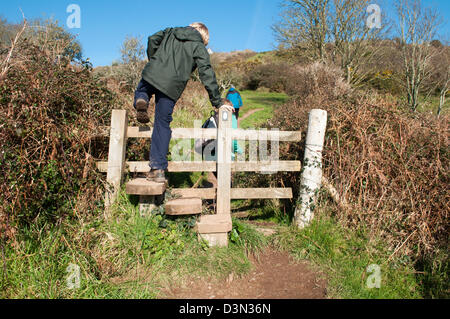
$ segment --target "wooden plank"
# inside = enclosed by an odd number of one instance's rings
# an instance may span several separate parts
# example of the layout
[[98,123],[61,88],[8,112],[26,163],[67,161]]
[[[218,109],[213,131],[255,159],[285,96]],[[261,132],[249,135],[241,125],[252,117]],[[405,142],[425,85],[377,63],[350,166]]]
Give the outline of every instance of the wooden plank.
[[[292,189],[290,188],[231,188],[231,199],[288,199],[293,198]],[[193,197],[197,197],[203,199],[215,199],[216,192],[216,188],[205,188],[201,189],[171,189],[172,194],[175,194],[186,198]]]
[[291,188],[231,188],[231,199],[288,199],[293,197],[292,190]]
[[[234,172],[238,171],[243,172],[264,172],[287,171],[301,171],[301,161],[278,161],[276,162],[231,162],[231,171]],[[169,162],[168,168],[169,172],[216,172],[216,162],[209,162],[205,161],[203,162]],[[134,162],[126,162],[127,171],[139,173],[149,172],[150,170],[148,161],[142,162]],[[97,167],[100,172],[106,172],[108,164],[107,162],[97,162]]]
[[290,131],[268,130],[251,130],[237,129],[233,129],[231,135],[232,139],[237,140],[275,140],[289,142],[297,142],[301,141],[301,131]]
[[223,106],[219,110],[219,121],[217,137],[217,147],[216,151],[217,157],[217,181],[218,185],[217,190],[217,215],[230,215],[231,211],[230,201],[231,197],[231,155],[232,141],[231,137],[232,121],[232,112]]
[[127,136],[126,135],[128,122],[127,111],[125,110],[113,110],[112,112],[108,159],[106,173],[107,171],[107,183],[111,185],[111,189],[107,190],[106,199],[106,203],[105,204],[107,208],[111,206],[116,199],[118,191],[120,190],[122,178],[125,170],[125,160]]
[[[190,128],[172,128],[172,139],[191,139],[195,138],[212,139],[216,139],[217,135],[217,129]],[[128,134],[127,132],[129,138],[151,138],[152,136],[153,129],[149,127],[128,127]]]
[[187,188],[185,189],[172,189],[171,192],[172,194],[180,196],[184,198],[192,198],[190,197],[205,199],[215,199],[216,195],[216,189],[214,188]]
[[126,184],[126,193],[132,195],[162,195],[165,191],[166,187],[166,183],[158,183],[151,181],[149,181],[145,178],[138,178],[131,181]]
[[165,206],[165,215],[191,215],[200,214],[202,211],[202,200],[199,198],[183,198],[181,199],[176,199],[168,201]]
[[199,241],[200,240],[206,240],[210,248],[211,247],[224,247],[228,246],[228,234],[229,233],[226,232],[222,233],[218,233],[198,234]]
[[273,161],[271,162],[236,162],[232,163],[232,167],[231,168],[233,172],[239,171],[242,172],[267,172],[290,171],[301,171],[301,161]]
[[[274,139],[285,142],[297,142],[301,141],[301,131],[289,131],[267,130],[255,130],[233,129],[231,135],[232,139],[239,140],[262,140],[260,139],[274,140]],[[217,135],[217,130],[213,129],[191,128],[172,128],[172,139],[192,139],[197,138],[212,139],[216,139]],[[153,129],[150,127],[128,127],[127,132],[128,138],[151,138]]]
[[218,215],[202,215],[196,225],[196,229],[198,233],[202,234],[219,233],[226,233],[232,230],[232,224],[231,215],[224,214]]

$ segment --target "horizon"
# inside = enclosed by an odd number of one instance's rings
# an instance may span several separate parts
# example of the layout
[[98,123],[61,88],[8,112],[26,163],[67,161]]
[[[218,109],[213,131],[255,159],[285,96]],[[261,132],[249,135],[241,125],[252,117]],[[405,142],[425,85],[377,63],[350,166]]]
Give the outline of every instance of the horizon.
[[[276,49],[276,41],[271,27],[277,20],[282,10],[280,6],[282,1],[253,0],[241,1],[231,0],[225,5],[207,0],[197,0],[190,2],[177,0],[161,1],[149,1],[137,0],[132,7],[128,2],[99,0],[95,1],[81,0],[74,1],[48,0],[41,1],[25,0],[12,0],[3,5],[0,17],[4,18],[10,23],[20,23],[22,19],[21,9],[28,20],[54,18],[71,33],[77,36],[83,51],[83,57],[88,58],[94,67],[109,66],[120,59],[120,47],[127,36],[134,36],[140,38],[146,49],[148,36],[168,27],[186,26],[193,22],[198,21],[205,23],[210,31],[210,43],[208,47],[216,53],[249,50],[256,52],[264,52]],[[71,11],[67,12],[68,6],[75,3],[80,9],[80,28],[69,29],[67,23]],[[432,5],[440,12],[450,12],[450,2],[443,0],[423,0],[424,5]],[[450,29],[445,16],[441,14],[443,22],[439,31],[439,38],[449,40]],[[388,19],[392,10],[393,1],[381,0],[373,3],[378,2],[384,13],[388,12]],[[167,10],[175,7],[178,10]]]

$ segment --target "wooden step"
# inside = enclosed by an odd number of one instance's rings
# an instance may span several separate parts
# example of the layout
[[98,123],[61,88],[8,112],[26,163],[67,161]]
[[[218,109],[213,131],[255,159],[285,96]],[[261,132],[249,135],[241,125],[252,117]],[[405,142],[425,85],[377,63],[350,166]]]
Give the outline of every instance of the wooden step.
[[133,180],[132,180],[126,184],[126,193],[130,195],[161,195],[165,192],[166,188],[166,183],[158,183],[151,181],[149,181],[145,178],[138,178]]
[[176,199],[168,201],[165,206],[165,215],[194,215],[202,213],[202,200],[199,198],[179,198],[181,199]]
[[231,216],[227,214],[221,215],[205,215],[201,216],[199,221],[197,222],[196,229],[198,233],[203,234],[207,234],[226,233],[232,231],[232,223]]

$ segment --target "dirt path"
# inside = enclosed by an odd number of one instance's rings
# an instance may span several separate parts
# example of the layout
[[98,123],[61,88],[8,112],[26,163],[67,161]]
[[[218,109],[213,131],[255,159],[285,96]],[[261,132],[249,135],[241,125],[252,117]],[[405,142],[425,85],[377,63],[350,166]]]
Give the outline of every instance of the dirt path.
[[258,108],[260,109],[255,109],[251,110],[244,115],[238,119],[238,126],[239,126],[241,121],[249,117],[255,113],[259,111],[264,110],[264,108]]
[[259,256],[258,260],[252,257],[252,262],[254,266],[252,272],[241,278],[235,278],[231,274],[227,280],[211,280],[198,278],[189,280],[183,287],[171,287],[165,291],[165,298],[174,299],[321,299],[326,298],[326,281],[310,268],[307,262],[296,262],[286,253],[279,252],[268,248]]

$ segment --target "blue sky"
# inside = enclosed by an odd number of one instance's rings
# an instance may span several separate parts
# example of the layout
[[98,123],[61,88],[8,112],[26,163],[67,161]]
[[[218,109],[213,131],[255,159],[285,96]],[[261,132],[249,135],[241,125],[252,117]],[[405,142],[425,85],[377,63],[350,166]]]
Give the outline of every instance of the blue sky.
[[[230,0],[226,1],[204,0],[136,0],[129,1],[121,0],[39,0],[4,0],[1,5],[0,14],[10,22],[19,22],[21,18],[20,7],[28,19],[40,17],[53,17],[64,24],[70,14],[65,11],[69,4],[77,4],[81,9],[81,28],[69,30],[73,33],[77,34],[83,48],[84,56],[89,57],[95,66],[106,65],[119,58],[119,47],[127,35],[142,36],[146,45],[146,38],[153,33],[170,26],[185,26],[195,21],[201,21],[209,27],[211,39],[209,47],[218,52],[249,49],[259,52],[271,50],[276,46],[271,27],[278,18],[280,10],[280,0]],[[424,4],[433,3],[446,20],[450,11],[450,0],[424,0]],[[443,27],[444,34],[448,35],[449,26],[447,22]]]

